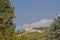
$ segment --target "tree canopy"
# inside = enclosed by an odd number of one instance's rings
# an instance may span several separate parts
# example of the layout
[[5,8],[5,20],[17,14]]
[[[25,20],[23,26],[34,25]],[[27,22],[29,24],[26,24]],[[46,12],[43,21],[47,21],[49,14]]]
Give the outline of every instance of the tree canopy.
[[46,40],[60,40],[60,16],[57,16],[56,20],[55,18],[54,21],[49,28],[46,34]]
[[15,17],[14,14],[14,8],[15,7],[11,6],[11,4],[10,0],[0,0],[0,40],[12,40],[12,34],[14,31],[15,26],[13,22],[13,18]]

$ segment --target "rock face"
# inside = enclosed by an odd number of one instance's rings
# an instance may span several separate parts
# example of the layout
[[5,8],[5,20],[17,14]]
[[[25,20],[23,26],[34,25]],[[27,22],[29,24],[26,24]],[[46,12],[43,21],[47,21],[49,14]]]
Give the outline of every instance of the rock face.
[[24,30],[28,33],[29,32],[37,32],[41,33],[41,30],[35,29],[33,29],[31,25],[27,25],[29,26],[26,26]]

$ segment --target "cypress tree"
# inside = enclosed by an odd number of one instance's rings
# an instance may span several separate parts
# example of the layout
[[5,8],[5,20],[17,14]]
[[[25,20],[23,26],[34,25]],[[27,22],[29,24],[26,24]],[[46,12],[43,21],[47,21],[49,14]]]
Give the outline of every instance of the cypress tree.
[[13,22],[13,18],[15,17],[14,14],[14,8],[11,4],[10,0],[0,0],[0,40],[12,40],[12,34],[14,31],[15,26]]

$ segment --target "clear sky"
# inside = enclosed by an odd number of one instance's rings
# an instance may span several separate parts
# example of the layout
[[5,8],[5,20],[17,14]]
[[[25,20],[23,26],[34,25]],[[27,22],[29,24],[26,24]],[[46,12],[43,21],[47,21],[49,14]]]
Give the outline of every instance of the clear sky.
[[52,19],[56,17],[56,14],[60,13],[60,0],[12,0],[12,4],[15,8],[15,13],[16,17],[15,21],[18,27],[20,25],[32,23],[38,21],[42,19]]

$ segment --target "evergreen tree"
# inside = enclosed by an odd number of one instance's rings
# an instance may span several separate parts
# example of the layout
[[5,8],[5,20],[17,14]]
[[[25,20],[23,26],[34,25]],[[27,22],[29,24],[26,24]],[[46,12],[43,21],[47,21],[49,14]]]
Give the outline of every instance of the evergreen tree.
[[11,6],[10,0],[0,0],[0,40],[12,40],[12,34],[14,31],[15,25],[13,23],[13,18],[15,17],[14,14],[14,8],[15,7]]
[[60,15],[57,16],[57,17],[49,28],[46,34],[46,40],[60,40]]

